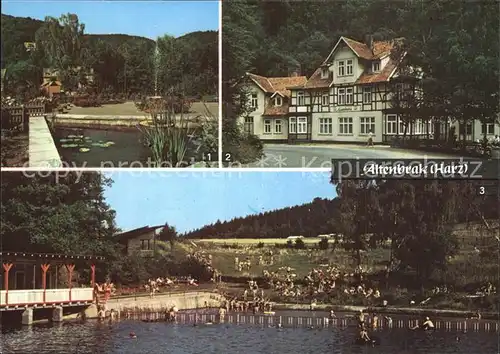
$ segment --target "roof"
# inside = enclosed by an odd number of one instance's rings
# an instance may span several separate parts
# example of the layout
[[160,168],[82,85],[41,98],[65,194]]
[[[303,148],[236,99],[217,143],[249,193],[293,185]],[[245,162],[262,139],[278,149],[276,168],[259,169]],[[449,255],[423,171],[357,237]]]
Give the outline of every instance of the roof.
[[[321,67],[317,69],[307,81],[304,88],[328,88],[332,83],[332,78],[322,78],[321,75],[322,67],[326,66],[340,43],[344,43],[360,58],[367,60],[375,60],[390,56],[395,46],[403,40],[402,38],[398,38],[386,41],[373,41],[373,52],[368,46],[368,45],[346,37],[341,37],[327,58],[323,63]],[[389,60],[381,72],[374,73],[370,72],[363,72],[356,82],[356,84],[364,84],[388,81],[397,67],[398,61],[390,57]]]
[[76,260],[105,260],[105,257],[100,256],[82,255],[76,255],[54,254],[39,253],[25,252],[0,252],[0,258],[5,260],[18,259],[24,258],[22,259],[41,260],[71,260],[69,259]]
[[307,80],[306,76],[280,77],[266,77],[250,73],[247,73],[247,76],[259,86],[265,93],[269,93],[273,94],[277,92],[286,97],[290,97],[291,93],[290,92],[289,87],[303,86]]
[[277,116],[288,115],[289,105],[287,102],[283,102],[281,106],[268,105],[265,107],[263,115],[266,116]]
[[342,36],[336,44],[323,64],[327,63],[341,42],[345,43],[358,57],[363,59],[370,60],[380,59],[385,57],[391,54],[392,50],[396,47],[397,44],[402,43],[403,38],[396,38],[391,40],[381,41],[373,41],[373,50],[371,50],[367,44]]
[[389,61],[380,72],[372,73],[374,72],[365,72],[357,79],[356,84],[366,84],[378,82],[384,82],[389,81],[392,74],[395,70],[397,66],[397,63],[392,57]]
[[313,74],[306,83],[304,87],[305,88],[328,88],[333,80],[330,78],[323,78],[322,79],[321,74],[323,67],[319,67]]
[[158,226],[146,226],[139,228],[138,228],[121,233],[115,235],[115,237],[119,239],[119,241],[125,241],[136,237],[140,235],[148,233],[152,231],[154,231],[163,227],[165,225],[160,225]]
[[41,86],[41,87],[52,86],[62,86],[62,83],[60,81],[54,80],[55,81],[50,81],[44,82]]

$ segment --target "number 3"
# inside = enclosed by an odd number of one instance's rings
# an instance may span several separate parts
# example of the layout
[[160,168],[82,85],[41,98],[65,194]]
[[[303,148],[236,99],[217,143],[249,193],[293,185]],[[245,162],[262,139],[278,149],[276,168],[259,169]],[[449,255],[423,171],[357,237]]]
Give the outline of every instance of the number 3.
[[481,186],[479,192],[480,195],[484,195],[485,193],[485,187]]

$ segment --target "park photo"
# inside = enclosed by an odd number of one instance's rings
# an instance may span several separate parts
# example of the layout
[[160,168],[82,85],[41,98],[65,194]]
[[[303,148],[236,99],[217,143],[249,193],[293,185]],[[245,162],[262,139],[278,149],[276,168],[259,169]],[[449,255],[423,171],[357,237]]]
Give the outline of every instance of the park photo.
[[240,166],[270,168],[314,168],[329,167],[330,159],[391,159],[428,157],[437,158],[473,157],[478,158],[498,158],[500,154],[499,91],[498,81],[499,73],[500,34],[498,25],[499,9],[496,1],[380,1],[361,0],[328,2],[324,1],[247,1],[222,2],[222,53],[223,151],[231,152],[234,162],[226,167]]
[[0,299],[3,351],[11,353],[199,353],[359,353],[363,352],[391,354],[410,353],[494,353],[498,348],[498,245],[498,196],[481,194],[481,181],[408,180],[336,181],[328,173],[216,171],[190,169],[183,172],[122,170],[110,172],[68,171],[4,171],[1,175],[1,215],[2,263]]
[[36,2],[27,7],[25,2],[2,2],[1,44],[2,48],[1,66],[2,110],[1,135],[2,167],[36,167],[40,168],[77,167],[205,167],[216,166],[217,160],[203,158],[207,155],[216,156],[218,149],[218,50],[219,5],[218,1],[190,2],[186,1],[166,2]]

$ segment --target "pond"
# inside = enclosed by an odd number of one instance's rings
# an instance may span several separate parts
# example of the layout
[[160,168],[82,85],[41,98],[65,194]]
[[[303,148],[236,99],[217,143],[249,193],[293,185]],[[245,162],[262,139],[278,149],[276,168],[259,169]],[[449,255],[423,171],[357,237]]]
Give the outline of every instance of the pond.
[[[479,353],[488,354],[498,353],[498,333],[473,332],[459,333],[453,331],[437,330],[434,334],[404,329],[386,329],[377,331],[375,335],[381,340],[381,345],[374,347],[366,347],[353,344],[357,329],[351,327],[343,328],[330,327],[313,329],[303,328],[275,328],[256,325],[236,324],[193,325],[164,323],[150,323],[124,320],[113,324],[96,322],[68,323],[56,325],[38,325],[30,328],[3,330],[3,346],[0,350],[4,353],[115,353],[125,354],[129,353],[218,354],[232,353],[245,354],[325,354],[360,354],[364,353],[407,354],[413,353],[440,354],[448,353],[463,354]],[[129,337],[130,332],[134,332],[138,337],[134,339]]]
[[[84,129],[64,128],[55,126],[54,139],[60,154],[66,166],[73,167],[129,167],[142,168],[155,167],[150,149],[144,144],[143,135],[137,128],[130,128],[126,130]],[[198,161],[201,154],[196,152],[197,146],[193,140],[188,147],[188,151],[186,155],[186,161],[190,161],[193,157]],[[164,167],[169,167],[167,163]]]

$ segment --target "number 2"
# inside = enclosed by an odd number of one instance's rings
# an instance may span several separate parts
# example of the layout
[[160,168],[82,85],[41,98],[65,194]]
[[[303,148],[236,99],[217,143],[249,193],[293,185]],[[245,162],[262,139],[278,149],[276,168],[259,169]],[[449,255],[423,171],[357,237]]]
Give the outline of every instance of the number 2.
[[226,162],[231,162],[231,153],[225,153],[224,160]]

